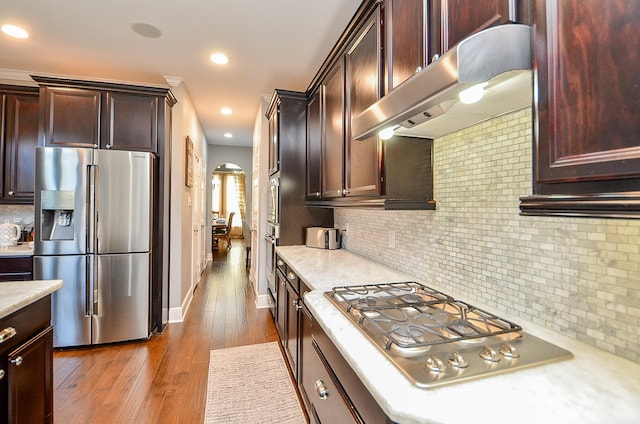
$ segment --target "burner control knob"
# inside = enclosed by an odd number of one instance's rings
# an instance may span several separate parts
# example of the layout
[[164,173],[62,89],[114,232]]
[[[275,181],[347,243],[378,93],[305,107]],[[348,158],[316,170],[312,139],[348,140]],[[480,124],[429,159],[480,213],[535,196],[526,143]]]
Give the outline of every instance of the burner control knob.
[[427,358],[426,363],[426,367],[427,367],[429,371],[441,373],[442,372],[444,372],[445,368],[443,361],[434,355],[431,355]]
[[449,356],[448,361],[450,365],[456,368],[466,368],[470,365],[469,364],[459,352],[454,352]]
[[518,352],[514,346],[509,343],[504,343],[500,346],[499,351],[499,353],[505,357],[510,358],[517,358],[520,356]]
[[490,362],[498,362],[502,359],[500,355],[497,351],[492,348],[488,346],[484,346],[480,352],[479,356],[483,359]]

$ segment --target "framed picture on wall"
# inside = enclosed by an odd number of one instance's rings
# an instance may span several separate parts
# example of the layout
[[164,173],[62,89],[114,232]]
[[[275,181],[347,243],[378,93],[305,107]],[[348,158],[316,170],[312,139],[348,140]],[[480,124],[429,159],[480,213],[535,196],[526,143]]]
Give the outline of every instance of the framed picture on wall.
[[193,186],[193,143],[189,136],[187,136],[185,145],[186,145],[185,173],[185,184],[188,188]]

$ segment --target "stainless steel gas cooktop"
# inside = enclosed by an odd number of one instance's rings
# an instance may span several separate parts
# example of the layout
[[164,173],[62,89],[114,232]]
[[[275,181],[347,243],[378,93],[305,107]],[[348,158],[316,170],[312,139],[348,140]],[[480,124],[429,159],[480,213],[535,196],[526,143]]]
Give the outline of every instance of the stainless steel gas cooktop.
[[337,287],[324,295],[335,305],[417,386],[429,387],[478,378],[570,358],[572,354],[568,351],[522,331],[521,327],[509,321],[416,282],[401,282],[342,287]]

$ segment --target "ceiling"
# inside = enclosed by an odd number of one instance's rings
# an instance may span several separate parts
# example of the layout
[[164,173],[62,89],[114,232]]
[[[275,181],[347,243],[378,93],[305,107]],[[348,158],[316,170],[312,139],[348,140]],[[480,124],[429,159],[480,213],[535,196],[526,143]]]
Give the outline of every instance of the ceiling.
[[[20,25],[30,33],[28,39],[13,39],[0,32],[0,78],[6,82],[8,76],[35,74],[169,86],[168,81],[182,80],[191,98],[209,144],[248,146],[252,144],[253,128],[261,96],[270,97],[275,88],[304,92],[360,4],[361,0],[120,0],[98,2],[83,0],[0,0],[0,25],[9,24]],[[160,30],[161,36],[157,38],[143,37],[130,28],[135,23],[150,24]],[[215,52],[224,52],[229,58],[229,64],[222,66],[212,63],[208,57]],[[234,113],[229,116],[220,113],[221,107],[230,107]],[[232,139],[223,137],[226,132],[233,133]]]

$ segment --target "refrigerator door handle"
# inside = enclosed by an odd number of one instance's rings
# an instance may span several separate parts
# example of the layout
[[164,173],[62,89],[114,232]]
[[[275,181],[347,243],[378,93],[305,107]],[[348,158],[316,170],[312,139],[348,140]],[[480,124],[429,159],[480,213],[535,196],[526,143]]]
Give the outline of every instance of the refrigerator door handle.
[[97,186],[98,170],[96,165],[89,165],[87,168],[88,173],[87,180],[88,181],[86,198],[88,203],[87,208],[87,226],[88,230],[87,245],[87,253],[96,253],[96,209],[96,195],[95,190]]
[[98,315],[99,313],[98,278],[98,272],[96,260],[96,256],[90,256],[89,258],[90,262],[90,266],[89,271],[91,275],[92,305],[92,315]]
[[87,256],[86,258],[85,275],[85,317],[89,317],[92,313],[92,296],[91,298],[93,282],[92,271],[92,258]]

